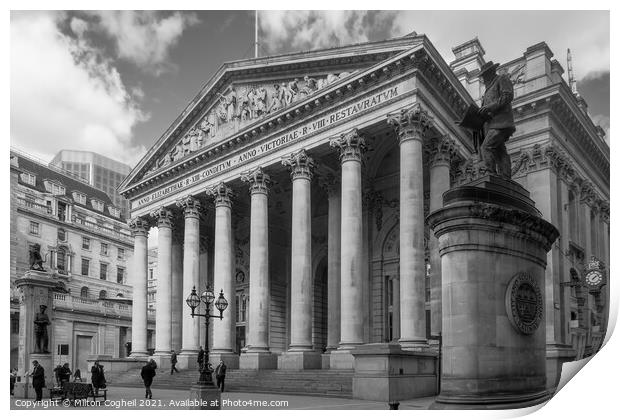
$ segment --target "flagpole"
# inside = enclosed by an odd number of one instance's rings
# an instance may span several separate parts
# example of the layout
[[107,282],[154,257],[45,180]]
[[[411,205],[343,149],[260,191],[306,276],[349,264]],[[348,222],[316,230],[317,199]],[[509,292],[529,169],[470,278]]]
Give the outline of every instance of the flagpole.
[[256,10],[255,13],[255,58],[258,58],[258,10]]

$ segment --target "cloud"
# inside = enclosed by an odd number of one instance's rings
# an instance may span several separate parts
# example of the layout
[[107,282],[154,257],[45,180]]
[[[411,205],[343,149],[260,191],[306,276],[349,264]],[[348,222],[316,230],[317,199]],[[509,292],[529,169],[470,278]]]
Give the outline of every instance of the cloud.
[[150,11],[101,11],[88,13],[97,18],[97,22],[94,26],[94,30],[102,32],[114,41],[118,57],[131,62],[145,70],[157,75],[173,67],[169,60],[169,50],[176,45],[185,29],[200,22],[194,13],[186,13],[176,12],[166,17],[161,17],[158,12]]
[[306,50],[322,48],[326,48],[378,39],[390,29],[396,17],[396,12],[384,11],[343,11],[332,10],[328,11],[263,11],[259,13],[260,42],[262,46],[267,48],[267,53],[275,53],[292,50]]
[[597,115],[591,116],[592,121],[595,125],[599,125],[605,132],[605,140],[609,146],[610,142],[610,117],[605,115],[599,115],[601,114]]
[[[11,80],[11,144],[27,152],[47,160],[62,148],[94,151],[133,165],[145,152],[144,147],[132,145],[132,130],[137,123],[146,120],[148,116],[142,111],[124,84],[117,69],[99,51],[82,38],[74,39],[63,34],[59,29],[62,14],[35,12],[21,12],[11,14],[11,58],[10,62]],[[85,31],[88,25],[73,19],[70,25],[77,31]]]

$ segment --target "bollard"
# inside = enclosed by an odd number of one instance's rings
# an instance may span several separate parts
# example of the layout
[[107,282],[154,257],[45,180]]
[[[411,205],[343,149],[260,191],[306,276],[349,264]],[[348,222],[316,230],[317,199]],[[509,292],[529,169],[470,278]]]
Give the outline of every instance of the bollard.
[[399,404],[401,404],[397,401],[391,401],[387,404],[389,405],[389,410],[398,410]]

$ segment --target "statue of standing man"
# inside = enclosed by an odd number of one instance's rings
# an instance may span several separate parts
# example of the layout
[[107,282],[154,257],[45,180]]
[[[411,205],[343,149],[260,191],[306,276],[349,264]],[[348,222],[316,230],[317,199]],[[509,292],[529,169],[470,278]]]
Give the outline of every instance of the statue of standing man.
[[505,144],[508,139],[516,131],[511,104],[514,97],[512,82],[507,75],[497,75],[496,70],[499,65],[491,61],[486,63],[481,67],[480,76],[483,80],[486,88],[479,113],[484,121],[484,138],[480,150],[482,159],[486,167],[487,173],[498,174],[507,179],[511,179],[511,162]]
[[48,306],[45,305],[40,305],[40,312],[36,314],[34,322],[35,326],[35,335],[36,353],[49,353],[48,348],[49,338],[47,328],[47,326],[51,323],[48,316],[45,312]]

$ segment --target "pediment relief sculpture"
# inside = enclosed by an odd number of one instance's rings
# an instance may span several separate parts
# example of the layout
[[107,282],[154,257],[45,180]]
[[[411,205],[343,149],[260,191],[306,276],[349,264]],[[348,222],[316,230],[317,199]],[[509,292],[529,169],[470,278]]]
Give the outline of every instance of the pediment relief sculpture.
[[343,72],[339,74],[328,74],[324,77],[310,76],[284,81],[267,81],[261,84],[244,84],[232,85],[223,93],[217,93],[218,99],[202,117],[155,163],[147,173],[151,173],[169,165],[183,158],[259,119],[289,106],[305,98],[339,80],[349,76],[351,72]]

